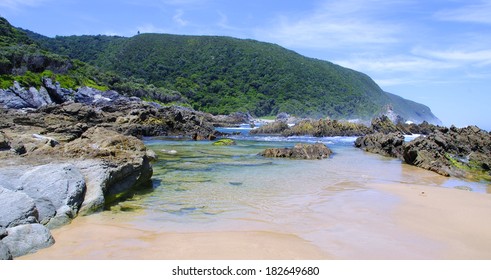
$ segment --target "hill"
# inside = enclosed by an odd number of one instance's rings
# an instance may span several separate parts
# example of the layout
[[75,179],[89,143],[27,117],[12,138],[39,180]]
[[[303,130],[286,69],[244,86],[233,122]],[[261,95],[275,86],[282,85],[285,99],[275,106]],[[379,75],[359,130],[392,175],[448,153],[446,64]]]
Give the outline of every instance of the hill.
[[105,71],[77,59],[70,58],[69,56],[53,52],[43,46],[42,41],[47,37],[14,27],[5,19],[0,16],[0,89],[10,88],[16,80],[23,86],[40,88],[42,81],[42,77],[48,77],[57,82],[64,88],[73,89],[83,86],[88,86],[101,90],[113,89],[128,96],[137,96],[148,100],[169,103],[188,104],[186,98],[176,91],[157,87],[142,80],[131,77],[123,77],[111,71]]
[[338,119],[357,119],[368,120],[383,113],[390,108],[405,119],[420,122],[424,120],[435,123],[439,122],[428,107],[385,92],[367,75],[329,62],[305,57],[274,44],[228,37],[210,36],[192,36],[161,34],[142,34],[130,38],[111,36],[69,36],[50,38],[27,31],[27,36],[44,50],[78,61],[82,61],[105,74],[96,81],[115,90],[134,89],[123,92],[127,94],[137,94],[135,83],[140,85],[153,84],[152,88],[167,92],[163,96],[172,96],[182,101],[188,101],[195,109],[216,114],[226,114],[238,111],[249,112],[258,117],[272,115],[285,112],[302,117],[328,117]]

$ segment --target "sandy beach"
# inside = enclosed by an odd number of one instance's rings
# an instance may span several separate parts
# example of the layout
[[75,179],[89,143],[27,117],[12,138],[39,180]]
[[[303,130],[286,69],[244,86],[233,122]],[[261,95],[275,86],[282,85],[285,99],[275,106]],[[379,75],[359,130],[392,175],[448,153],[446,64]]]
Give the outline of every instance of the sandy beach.
[[102,260],[106,259],[121,260],[130,259],[149,260],[184,259],[207,260],[232,259],[236,260],[245,259],[325,259],[330,257],[311,244],[293,235],[282,234],[269,232],[206,232],[184,233],[155,233],[131,228],[121,221],[112,223],[104,218],[93,214],[93,216],[77,218],[72,224],[64,228],[52,231],[57,243],[51,247],[30,255],[24,256],[19,259],[48,259],[52,260],[71,259],[89,259]]
[[491,225],[488,221],[491,216],[491,196],[462,190],[437,187],[432,187],[417,185],[409,185],[405,187],[389,185],[377,185],[371,187],[398,195],[402,199],[395,212],[396,219],[402,227],[441,244],[441,250],[438,259],[491,259]]
[[[53,231],[56,245],[19,259],[225,259],[429,259],[491,259],[491,225],[487,222],[491,214],[491,196],[461,190],[428,186],[390,183],[367,185],[368,190],[395,197],[397,204],[384,214],[363,204],[364,215],[357,215],[356,210],[350,211],[351,221],[339,221],[337,227],[344,226],[348,234],[341,240],[334,234],[327,235],[324,241],[328,246],[319,246],[303,239],[296,235],[277,232],[242,230],[233,231],[173,232],[140,230],[128,222],[139,217],[137,212],[117,219],[108,212],[75,219],[72,224]],[[345,207],[355,209],[361,208],[356,199],[349,198],[342,201]],[[325,251],[333,244],[338,244],[337,251]],[[385,236],[373,234],[379,230],[387,231]],[[349,229],[354,224],[363,225],[360,229]],[[368,248],[360,248],[364,241]],[[356,239],[361,241],[349,242]],[[340,220],[347,220],[341,216]]]

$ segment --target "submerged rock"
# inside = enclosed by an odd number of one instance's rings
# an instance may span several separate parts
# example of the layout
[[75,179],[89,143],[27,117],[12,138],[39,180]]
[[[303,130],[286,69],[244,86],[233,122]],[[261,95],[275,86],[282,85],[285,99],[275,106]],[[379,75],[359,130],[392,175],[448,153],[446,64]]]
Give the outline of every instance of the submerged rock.
[[221,139],[217,141],[212,144],[212,145],[217,146],[229,146],[236,145],[236,142],[232,139]]
[[333,152],[325,145],[321,143],[316,143],[314,144],[297,144],[292,148],[271,148],[267,149],[260,154],[261,156],[268,157],[290,158],[297,159],[319,159],[328,158]]

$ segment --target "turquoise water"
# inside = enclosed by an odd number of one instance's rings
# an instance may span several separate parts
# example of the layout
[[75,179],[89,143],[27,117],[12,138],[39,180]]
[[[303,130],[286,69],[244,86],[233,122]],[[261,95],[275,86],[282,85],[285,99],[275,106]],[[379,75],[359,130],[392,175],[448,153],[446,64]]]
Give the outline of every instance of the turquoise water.
[[[431,187],[456,187],[465,186],[477,192],[487,193],[489,185],[447,178],[425,170],[403,164],[398,160],[367,153],[353,147],[354,137],[328,137],[324,138],[294,137],[248,136],[246,127],[240,129],[244,134],[233,136],[238,145],[218,147],[207,141],[199,142],[173,138],[153,138],[145,139],[146,146],[155,151],[160,159],[154,164],[153,191],[135,196],[132,200],[122,203],[145,210],[134,223],[138,228],[165,232],[266,231],[295,234],[324,250],[344,257],[357,256],[370,256],[378,248],[388,248],[387,242],[392,243],[385,257],[400,253],[405,247],[417,243],[420,248],[422,241],[401,231],[388,213],[398,204],[398,197],[366,187],[374,183],[387,183],[408,186],[415,184]],[[257,154],[269,147],[291,147],[296,143],[313,143],[319,141],[328,145],[335,153],[328,159],[318,161],[263,158]],[[363,251],[345,252],[345,243],[349,243],[350,247]],[[411,255],[407,257],[424,257],[424,253],[419,256]],[[335,243],[324,240],[340,240]]]

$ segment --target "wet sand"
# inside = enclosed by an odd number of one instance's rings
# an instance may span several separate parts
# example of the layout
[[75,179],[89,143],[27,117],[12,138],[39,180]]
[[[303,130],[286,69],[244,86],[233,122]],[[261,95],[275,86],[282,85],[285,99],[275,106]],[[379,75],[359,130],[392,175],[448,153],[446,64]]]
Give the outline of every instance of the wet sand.
[[[491,259],[491,225],[488,221],[491,216],[491,196],[461,190],[409,184],[383,183],[366,186],[368,190],[395,197],[398,201],[394,207],[384,208],[384,212],[372,210],[363,204],[365,214],[357,216],[355,212],[349,212],[352,216],[349,221],[338,221],[337,227],[345,227],[340,236],[328,233],[323,241],[328,246],[321,246],[301,238],[297,235],[278,232],[241,230],[234,231],[180,232],[153,231],[137,229],[131,221],[138,218],[139,213],[115,216],[108,212],[75,219],[72,224],[53,231],[56,245],[19,259],[197,259],[403,259]],[[347,209],[357,209],[359,202],[349,197],[342,202]],[[329,251],[331,244],[337,244],[337,249]],[[360,229],[352,229],[356,224],[363,225]],[[386,233],[372,235],[382,230]],[[347,219],[341,215],[340,220]],[[374,201],[368,202],[375,206]]]
[[387,184],[371,186],[370,187],[397,195],[401,200],[394,213],[397,220],[401,227],[441,244],[441,249],[438,253],[438,259],[491,259],[491,224],[489,220],[491,216],[491,196],[462,190],[418,185],[412,185],[400,186]]
[[179,260],[188,259],[209,260],[232,259],[237,260],[252,259],[325,259],[330,257],[311,244],[293,235],[268,232],[239,231],[235,232],[194,232],[190,233],[154,232],[136,229],[122,221],[111,220],[105,213],[77,218],[73,223],[60,229],[54,230],[52,232],[56,242],[53,246],[30,255],[24,256],[18,259],[44,259],[54,260],[71,259],[80,260],[84,259],[101,260],[109,259],[116,260],[134,259],[145,260]]

